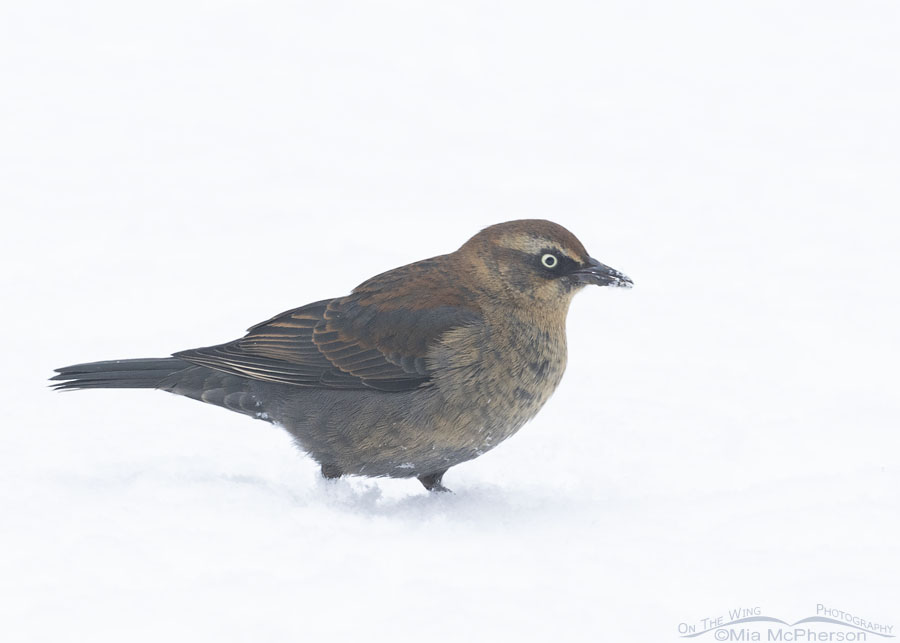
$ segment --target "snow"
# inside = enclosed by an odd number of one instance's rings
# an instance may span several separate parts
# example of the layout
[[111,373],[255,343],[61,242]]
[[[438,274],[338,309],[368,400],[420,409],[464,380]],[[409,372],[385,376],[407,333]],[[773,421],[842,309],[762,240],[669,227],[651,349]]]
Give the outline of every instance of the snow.
[[[900,627],[900,398],[897,394],[900,170],[898,6],[882,2],[632,3],[349,3],[47,2],[0,8],[0,141],[2,335],[4,419],[0,442],[0,622],[7,641],[306,640],[548,640],[675,641],[681,625],[748,607],[789,622],[815,615],[817,603]],[[486,224],[522,217],[550,218],[570,228],[597,258],[634,279],[633,290],[592,288],[577,296],[569,315],[569,366],[560,388],[537,418],[499,448],[451,470],[443,482],[456,493],[428,495],[415,481],[355,479],[326,481],[276,426],[152,390],[53,393],[45,387],[52,368],[81,361],[155,356],[236,338],[247,327],[285,309],[342,293],[378,271],[454,249]]]

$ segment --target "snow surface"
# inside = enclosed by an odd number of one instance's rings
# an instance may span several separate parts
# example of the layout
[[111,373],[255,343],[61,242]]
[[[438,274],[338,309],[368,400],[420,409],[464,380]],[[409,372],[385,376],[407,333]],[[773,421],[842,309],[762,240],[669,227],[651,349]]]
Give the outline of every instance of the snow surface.
[[[562,640],[674,642],[680,624],[752,605],[789,622],[812,614],[821,602],[900,628],[900,402],[898,394],[900,143],[900,10],[896,2],[828,2],[382,3],[106,2],[5,2],[0,10],[0,141],[3,428],[0,447],[0,639],[7,641]],[[248,326],[285,309],[341,293],[383,269],[452,250],[486,224],[522,217],[548,217],[574,230],[595,256],[635,279],[633,291],[589,290],[577,297],[569,317],[570,365],[561,387],[537,419],[499,448],[447,474],[454,495],[428,495],[415,481],[325,480],[278,428],[151,390],[53,393],[44,386],[53,367],[82,361],[155,356],[236,338]]]

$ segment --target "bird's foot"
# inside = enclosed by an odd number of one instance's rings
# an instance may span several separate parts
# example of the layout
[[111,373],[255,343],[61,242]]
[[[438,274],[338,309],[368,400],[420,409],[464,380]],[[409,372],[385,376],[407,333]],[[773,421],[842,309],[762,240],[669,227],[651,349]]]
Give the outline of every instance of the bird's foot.
[[340,478],[343,474],[341,470],[335,465],[324,464],[320,466],[322,475],[325,479],[335,479]]
[[446,469],[441,471],[426,475],[418,476],[418,479],[428,491],[435,492],[442,492],[453,493],[450,489],[444,486],[441,481],[443,476],[446,472]]

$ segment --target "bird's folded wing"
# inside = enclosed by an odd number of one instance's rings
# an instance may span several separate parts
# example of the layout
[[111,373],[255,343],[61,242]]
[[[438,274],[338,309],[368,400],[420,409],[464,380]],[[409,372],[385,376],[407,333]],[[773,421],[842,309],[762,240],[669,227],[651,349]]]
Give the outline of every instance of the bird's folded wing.
[[175,356],[196,364],[254,379],[308,387],[339,389],[375,389],[385,391],[404,391],[429,385],[432,377],[425,359],[430,346],[450,329],[480,322],[480,314],[469,305],[459,288],[443,287],[443,292],[425,291],[414,292],[417,288],[382,288],[393,285],[389,279],[380,281],[371,280],[346,297],[317,302],[286,312],[251,328],[245,337],[225,344],[179,352]]

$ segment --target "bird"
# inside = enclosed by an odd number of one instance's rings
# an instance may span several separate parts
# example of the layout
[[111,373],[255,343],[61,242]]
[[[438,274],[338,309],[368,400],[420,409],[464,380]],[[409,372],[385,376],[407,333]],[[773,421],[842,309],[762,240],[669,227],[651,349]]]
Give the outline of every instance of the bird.
[[453,252],[395,268],[366,280],[345,296],[313,302],[277,315],[251,327],[243,337],[226,343],[176,352],[169,357],[90,362],[55,369],[53,388],[60,390],[111,388],[159,389],[270,422],[287,429],[297,446],[317,462],[325,479],[348,475],[418,479],[429,492],[450,491],[442,482],[447,469],[486,453],[514,434],[538,412],[560,383],[567,362],[566,319],[572,297],[587,285],[631,288],[633,280],[590,256],[575,235],[561,225],[546,220],[528,219],[501,223],[484,228]]

